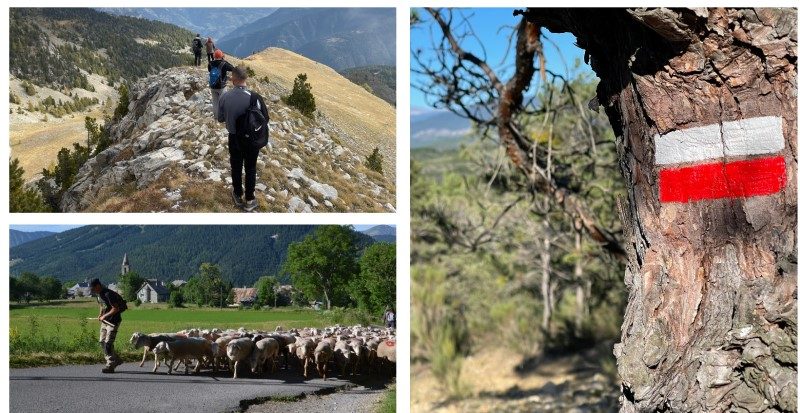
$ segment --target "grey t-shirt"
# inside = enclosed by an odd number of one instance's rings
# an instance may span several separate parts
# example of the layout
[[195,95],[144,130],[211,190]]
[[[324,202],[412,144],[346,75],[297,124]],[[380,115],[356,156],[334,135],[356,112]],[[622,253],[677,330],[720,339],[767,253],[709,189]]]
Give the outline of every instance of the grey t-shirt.
[[250,103],[250,98],[251,94],[245,87],[239,86],[235,86],[223,94],[219,100],[218,111],[215,118],[220,122],[225,122],[227,131],[231,134],[236,134],[236,121],[247,109]]

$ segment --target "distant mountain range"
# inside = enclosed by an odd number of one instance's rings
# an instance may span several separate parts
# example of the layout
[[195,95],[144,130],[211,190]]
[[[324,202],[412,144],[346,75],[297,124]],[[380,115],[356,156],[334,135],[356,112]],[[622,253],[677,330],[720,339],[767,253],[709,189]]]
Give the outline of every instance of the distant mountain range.
[[227,34],[242,26],[272,14],[277,8],[149,8],[131,7],[129,8],[103,8],[97,9],[108,13],[159,21],[176,25],[200,34],[204,37],[211,37],[216,42]]
[[[17,275],[27,271],[42,275],[51,275],[63,281],[98,277],[107,283],[117,279],[124,253],[128,255],[132,270],[145,277],[167,280],[186,279],[197,273],[200,264],[206,262],[217,263],[225,277],[229,278],[236,286],[252,285],[261,275],[279,275],[289,244],[302,240],[314,230],[315,226],[287,225],[264,226],[250,225],[239,226],[225,225],[152,225],[148,226],[85,226],[24,243],[10,249],[10,275]],[[355,232],[360,247],[364,248],[376,241],[368,235]]]
[[31,241],[49,236],[55,234],[54,232],[44,231],[25,232],[12,229],[10,229],[10,236],[9,241],[10,247],[14,247],[25,243]]
[[447,110],[421,109],[412,109],[411,114],[411,148],[421,148],[434,147],[440,149],[446,149],[455,147],[470,133],[471,123],[468,119],[460,117]]
[[395,27],[396,21],[395,8],[282,8],[267,16],[244,25],[228,34],[216,44],[226,53],[241,57],[245,57],[269,47],[277,47],[290,50],[338,70],[373,65],[384,65],[395,66],[396,36]]
[[368,235],[378,242],[383,242],[396,243],[396,228],[392,226],[386,225],[379,225],[360,232],[364,234]]
[[373,94],[396,107],[396,67],[383,65],[367,66],[347,69],[340,71],[342,75],[352,82],[363,87],[368,86],[370,90]]

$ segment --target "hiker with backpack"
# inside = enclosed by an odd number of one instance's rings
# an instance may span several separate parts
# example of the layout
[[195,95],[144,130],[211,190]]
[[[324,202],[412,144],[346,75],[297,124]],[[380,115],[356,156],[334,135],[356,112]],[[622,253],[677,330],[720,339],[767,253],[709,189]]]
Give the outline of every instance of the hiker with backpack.
[[205,43],[205,47],[206,51],[207,59],[209,63],[213,60],[215,51],[216,49],[215,45],[211,37],[208,37]]
[[208,64],[209,78],[209,87],[211,91],[212,101],[212,112],[216,118],[218,107],[219,99],[227,83],[227,74],[234,70],[234,66],[230,63],[224,60],[224,54],[221,50],[217,50],[213,52],[214,59]]
[[[254,91],[246,88],[247,70],[245,66],[237,66],[232,71],[231,80],[234,86],[220,97],[216,117],[219,122],[225,122],[228,133],[228,148],[230,157],[232,186],[231,195],[235,206],[249,212],[253,211],[259,206],[255,196],[256,172],[256,165],[260,149],[267,145],[268,139],[268,127],[269,117],[266,105],[262,97]],[[245,172],[244,192],[242,186],[242,168]]]
[[124,299],[116,292],[102,285],[101,281],[95,277],[90,283],[91,292],[97,295],[97,300],[101,307],[98,319],[101,324],[99,341],[103,350],[106,362],[105,368],[101,369],[103,373],[113,373],[116,367],[123,363],[114,350],[114,344],[117,333],[122,320],[121,313],[127,309],[127,305]]
[[202,49],[203,47],[201,38],[199,33],[197,33],[195,38],[192,41],[192,50],[194,54],[194,66],[200,66]]

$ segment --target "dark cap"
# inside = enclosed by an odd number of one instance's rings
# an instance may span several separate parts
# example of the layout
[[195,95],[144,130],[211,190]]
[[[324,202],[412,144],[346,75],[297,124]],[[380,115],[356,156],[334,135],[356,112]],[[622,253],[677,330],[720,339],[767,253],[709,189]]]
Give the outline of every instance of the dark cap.
[[102,285],[101,281],[97,278],[95,278],[91,280],[89,284],[92,287],[94,287],[98,285]]
[[248,76],[246,67],[242,65],[238,66],[236,66],[232,72],[233,75],[237,78],[242,80],[246,80]]

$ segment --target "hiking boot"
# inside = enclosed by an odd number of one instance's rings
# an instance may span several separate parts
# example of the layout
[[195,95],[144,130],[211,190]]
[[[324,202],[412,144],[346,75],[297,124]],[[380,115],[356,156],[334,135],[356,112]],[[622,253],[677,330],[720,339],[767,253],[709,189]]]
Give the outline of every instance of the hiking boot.
[[112,363],[111,367],[114,368],[115,368],[125,363],[120,359],[119,359]]
[[251,212],[258,208],[258,203],[256,199],[251,199],[253,200],[247,200],[244,205],[243,209],[247,212]]
[[103,374],[104,373],[114,373],[115,369],[114,365],[110,365],[112,366],[107,366],[101,370]]
[[231,195],[234,205],[238,208],[243,208],[244,204],[244,203],[241,196],[236,195],[234,190],[232,188],[231,191]]

